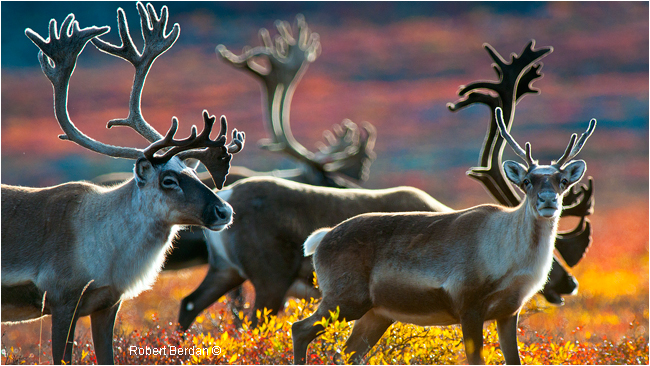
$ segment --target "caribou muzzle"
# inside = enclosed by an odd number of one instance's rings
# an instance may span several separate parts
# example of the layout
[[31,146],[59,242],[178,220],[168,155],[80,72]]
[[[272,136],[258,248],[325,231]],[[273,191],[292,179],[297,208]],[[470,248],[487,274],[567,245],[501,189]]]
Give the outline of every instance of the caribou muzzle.
[[218,231],[227,227],[232,223],[233,215],[233,210],[231,206],[192,174],[181,174],[179,178],[179,184],[184,193],[183,198],[184,202],[188,205],[187,210],[188,216],[193,218],[185,224],[202,226],[212,230]]
[[216,197],[217,201],[215,204],[207,206],[204,214],[205,226],[209,229],[214,231],[218,231],[222,230],[226,228],[232,224],[233,210],[229,204],[218,197]]
[[560,211],[559,195],[553,191],[540,191],[537,196],[537,200],[536,204],[538,213],[543,217],[549,218],[557,215]]

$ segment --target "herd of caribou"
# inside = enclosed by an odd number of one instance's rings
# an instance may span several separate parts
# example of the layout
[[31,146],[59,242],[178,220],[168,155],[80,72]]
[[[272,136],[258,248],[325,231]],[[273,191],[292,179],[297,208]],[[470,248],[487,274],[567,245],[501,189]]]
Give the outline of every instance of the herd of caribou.
[[[289,115],[292,96],[306,69],[321,53],[319,35],[312,33],[301,15],[293,31],[287,22],[277,22],[278,34],[273,40],[266,28],[259,31],[264,46],[246,47],[240,56],[219,45],[216,50],[221,59],[261,80],[266,121],[271,138],[260,141],[261,148],[286,154],[298,163],[298,169],[257,172],[230,165],[232,157],[244,147],[245,133],[232,129],[229,143],[226,117],[220,117],[220,132],[215,140],[209,137],[217,118],[204,109],[202,132],[193,127],[189,138],[176,139],[178,120],[174,116],[169,131],[163,136],[145,121],[139,104],[146,77],[155,59],[169,49],[181,34],[177,23],[168,31],[168,9],[163,5],[159,15],[151,4],[137,3],[144,45],[141,52],[134,45],[123,9],[116,10],[121,45],[113,45],[98,38],[110,30],[110,26],[80,28],[72,13],[59,26],[52,18],[47,39],[28,28],[24,33],[39,49],[40,67],[53,86],[55,116],[64,133],[58,137],[107,156],[135,160],[133,173],[118,173],[90,182],[73,182],[39,189],[2,184],[2,322],[24,322],[52,315],[52,361],[70,363],[76,321],[89,314],[98,363],[113,363],[113,326],[121,302],[151,287],[161,269],[172,270],[207,263],[210,269],[198,288],[182,300],[179,317],[180,329],[188,330],[196,316],[226,293],[234,293],[235,312],[242,310],[241,285],[249,279],[256,291],[253,311],[266,308],[277,314],[288,296],[323,298],[315,314],[293,324],[294,363],[305,363],[308,345],[324,328],[314,323],[339,306],[341,317],[356,321],[345,349],[358,363],[394,321],[426,325],[461,325],[469,363],[482,363],[483,322],[496,319],[501,348],[507,363],[519,364],[516,332],[519,310],[538,291],[551,303],[563,305],[563,295],[576,294],[578,283],[565,267],[577,264],[591,243],[591,226],[586,217],[594,211],[593,183],[578,185],[586,170],[585,161],[574,159],[596,127],[595,119],[578,139],[574,133],[562,157],[545,166],[533,158],[529,142],[522,148],[509,133],[517,103],[526,95],[540,92],[530,85],[541,76],[539,60],[553,51],[551,47],[534,49],[534,40],[507,62],[488,44],[483,45],[493,61],[498,81],[479,81],[460,88],[458,101],[447,105],[454,112],[479,102],[490,107],[490,120],[478,167],[471,168],[467,175],[481,182],[500,205],[486,204],[462,210],[452,209],[417,188],[405,187],[372,190],[360,188],[375,157],[376,129],[367,122],[360,127],[347,119],[324,134],[327,142],[315,153],[302,146],[291,133]],[[110,120],[107,127],[129,126],[151,144],[145,149],[109,145],[90,138],[77,128],[68,115],[68,85],[78,57],[89,41],[102,52],[128,60],[136,69],[127,118]],[[579,216],[579,226],[568,232],[557,232],[560,217]],[[506,142],[525,163],[500,161]],[[198,163],[204,164],[208,172],[196,174]],[[313,287],[314,270],[318,277],[319,289]]]

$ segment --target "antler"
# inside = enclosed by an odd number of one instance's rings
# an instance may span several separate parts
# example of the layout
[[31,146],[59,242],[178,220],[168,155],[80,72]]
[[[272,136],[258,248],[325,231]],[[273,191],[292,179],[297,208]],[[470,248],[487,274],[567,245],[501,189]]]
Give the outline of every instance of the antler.
[[[590,137],[594,130],[596,125],[596,119],[591,119],[588,128],[582,135],[576,146],[575,143],[577,136],[575,133],[571,135],[570,141],[562,157],[555,163],[552,164],[560,169],[569,159],[571,159],[579,153],[587,139]],[[527,160],[530,165],[535,165],[538,163],[531,158],[530,143],[526,142],[526,149],[525,153],[508,132],[503,121],[503,113],[500,107],[497,107],[495,112],[497,124],[501,135],[508,143],[510,145],[517,155]]]
[[[531,83],[542,76],[541,72],[542,64],[533,64],[547,54],[553,51],[552,47],[542,48],[538,50],[532,50],[535,44],[534,40],[527,44],[520,56],[511,54],[512,62],[508,65],[499,54],[488,44],[483,44],[491,57],[495,61],[494,68],[500,78],[500,82],[479,81],[460,87],[459,94],[465,97],[455,103],[448,103],[448,108],[452,111],[456,111],[475,103],[487,104],[491,110],[501,107],[505,116],[506,125],[509,129],[514,119],[514,108],[525,94],[536,94],[540,91],[532,87]],[[519,203],[520,199],[518,195],[504,177],[501,171],[501,158],[504,146],[504,140],[497,132],[496,113],[491,113],[491,121],[483,145],[480,157],[480,167],[471,168],[467,175],[482,182],[495,199],[504,205],[513,206]],[[563,216],[583,216],[590,213],[588,208],[593,206],[593,199],[591,194],[583,196],[582,201],[575,205],[575,209],[568,207],[563,211]],[[575,199],[566,198],[564,203],[568,206],[575,204]],[[485,92],[476,90],[485,88]],[[486,91],[491,91],[497,94],[491,94]]]
[[145,47],[142,55],[137,51],[130,36],[124,12],[120,7],[118,11],[118,26],[123,45],[118,47],[95,38],[109,31],[110,27],[92,27],[80,29],[72,14],[68,15],[61,26],[61,31],[57,32],[55,19],[50,20],[49,38],[46,40],[29,28],[24,32],[41,50],[39,57],[42,69],[54,87],[55,110],[56,116],[65,134],[58,137],[70,140],[86,148],[109,156],[134,159],[142,155],[141,149],[119,147],[98,142],[79,131],[69,118],[67,107],[67,98],[70,78],[74,70],[78,56],[90,39],[100,51],[124,58],[136,67],[136,75],[131,93],[129,118],[110,121],[107,126],[120,125],[130,126],[150,142],[158,141],[162,136],[145,121],[141,114],[140,105],[141,94],[148,71],[154,60],[174,43],[180,32],[180,27],[176,23],[171,34],[164,36],[168,15],[167,8],[163,6],[160,19],[156,15],[153,6],[149,3],[146,8],[138,1],[137,7],[141,17],[142,32],[145,40]]
[[321,143],[318,145],[319,153],[316,153],[314,159],[326,172],[336,172],[352,178],[358,181],[365,181],[368,177],[369,167],[376,157],[376,153],[373,151],[376,140],[376,130],[373,125],[367,122],[363,122],[361,130],[356,124],[347,118],[339,125],[334,125],[331,131],[327,130],[322,134],[329,145]]
[[[514,119],[515,105],[527,94],[536,94],[540,91],[532,87],[532,82],[542,77],[541,70],[542,64],[534,64],[553,50],[552,46],[534,50],[535,41],[531,40],[525,47],[520,56],[511,53],[511,62],[507,63],[492,46],[486,43],[483,46],[494,61],[493,67],[500,81],[479,81],[460,87],[458,94],[465,97],[455,103],[447,103],[448,108],[454,112],[475,103],[487,104],[492,112],[498,107],[502,108],[505,115],[506,125],[509,129]],[[495,114],[491,112],[491,121],[484,141],[479,160],[479,167],[473,167],[468,171],[468,175],[484,184],[493,197],[503,204],[510,206],[516,206],[520,200],[519,196],[505,178],[501,170],[501,158],[505,145],[497,130]],[[488,92],[496,92],[496,96]]]
[[[175,116],[172,119],[172,125],[164,138],[157,141],[148,146],[143,152],[144,156],[151,162],[157,164],[162,164],[167,162],[174,156],[178,155],[179,158],[184,160],[190,158],[201,160],[202,152],[193,150],[207,148],[219,148],[231,155],[242,150],[244,144],[245,134],[234,129],[232,130],[233,138],[229,145],[225,145],[226,138],[225,134],[227,130],[227,122],[225,116],[221,116],[221,130],[216,140],[211,140],[209,136],[216,120],[216,116],[210,116],[207,110],[203,110],[203,116],[205,124],[203,131],[197,136],[197,127],[192,125],[190,137],[182,140],[175,140],[174,137],[177,130],[178,120]],[[172,148],[159,155],[154,155],[159,151],[170,147]],[[221,156],[221,161],[225,158]]]
[[166,6],[161,7],[160,17],[158,17],[152,3],[145,6],[139,1],[136,5],[139,13],[144,44],[142,54],[137,50],[130,35],[128,24],[123,9],[118,8],[117,15],[118,28],[122,45],[117,46],[97,38],[92,39],[92,43],[102,52],[124,59],[133,65],[135,69],[135,75],[129,103],[129,114],[127,118],[121,119],[114,119],[108,122],[107,127],[118,126],[130,126],[150,142],[158,140],[163,137],[145,121],[141,111],[141,95],[147,75],[155,59],[169,49],[176,41],[180,33],[180,27],[176,22],[170,32],[166,34],[166,29],[168,22],[168,10]]
[[523,150],[509,133],[507,129],[503,120],[503,113],[501,108],[497,107],[495,111],[497,126],[498,126],[501,137],[505,139],[506,141],[511,147],[516,154],[526,161],[529,167],[532,166],[537,165],[537,161],[532,158],[531,151],[531,146],[529,142],[526,143],[525,151]]
[[592,231],[590,222],[583,216],[575,229],[569,232],[559,233],[557,237],[556,236],[555,246],[558,251],[567,264],[571,267],[575,266],[585,255],[592,242],[591,232]]
[[[68,15],[62,25],[59,33],[55,19],[50,20],[48,40],[46,40],[29,28],[24,33],[40,48],[39,59],[43,71],[53,85],[56,118],[65,133],[60,138],[72,141],[90,150],[112,157],[134,159],[145,157],[153,163],[162,164],[178,154],[181,159],[194,158],[201,160],[211,173],[225,171],[224,176],[212,175],[214,180],[224,180],[233,154],[243,149],[245,134],[233,129],[233,140],[229,145],[225,146],[227,126],[225,117],[221,117],[221,130],[217,140],[211,140],[209,136],[216,117],[209,115],[207,111],[203,112],[205,127],[201,134],[197,136],[196,127],[193,126],[191,136],[183,140],[174,140],[178,124],[176,117],[172,117],[172,126],[164,138],[143,119],[140,112],[140,95],[146,74],[154,59],[172,45],[181,29],[176,24],[173,34],[159,38],[156,34],[163,34],[167,20],[167,11],[165,6],[159,20],[152,5],[147,4],[148,14],[142,4],[138,3],[145,41],[145,51],[141,56],[135,49],[129,35],[123,10],[118,8],[118,23],[124,46],[117,47],[101,41],[98,47],[109,53],[122,57],[133,63],[137,70],[131,97],[130,115],[127,119],[110,121],[108,125],[125,125],[131,127],[149,140],[153,140],[150,146],[143,150],[131,147],[120,147],[99,142],[87,136],[76,127],[69,118],[67,105],[69,82],[75,67],[77,58],[89,40],[110,30],[110,27],[90,27],[81,29],[73,14]],[[171,147],[171,149],[156,157],[155,152]],[[144,27],[146,22],[154,27]]]
[[596,123],[596,119],[591,119],[588,129],[581,136],[576,145],[575,142],[577,137],[576,133],[572,134],[571,139],[564,153],[560,159],[552,164],[553,165],[559,168],[562,168],[566,162],[574,158],[581,150],[584,144],[594,131]]
[[562,216],[574,216],[583,217],[593,213],[595,204],[593,194],[593,178],[588,176],[588,185],[583,184],[578,187],[577,185],[573,186],[565,195],[563,201],[564,209],[563,207]]
[[[272,41],[269,31],[263,28],[258,32],[264,45],[253,48],[245,47],[241,56],[237,56],[228,50],[221,44],[216,47],[217,54],[234,66],[245,70],[262,80],[267,92],[266,108],[267,120],[270,124],[270,131],[273,135],[272,141],[264,141],[263,147],[273,151],[284,150],[284,145],[291,145],[294,151],[290,154],[298,158],[303,154],[311,157],[311,153],[294,139],[289,126],[289,119],[290,105],[293,93],[302,76],[311,62],[315,61],[320,54],[321,50],[319,35],[310,31],[303,16],[299,14],[296,18],[298,33],[298,41],[293,37],[289,23],[284,21],[275,21],[279,35]],[[254,61],[258,57],[264,57],[268,62],[268,69]]]
[[49,24],[49,34],[46,40],[28,27],[25,31],[26,36],[39,48],[39,62],[44,73],[52,83],[53,87],[55,110],[56,118],[65,134],[59,136],[59,138],[72,141],[90,150],[113,157],[136,159],[142,156],[142,150],[135,148],[114,146],[97,141],[79,131],[69,118],[67,105],[69,81],[74,70],[78,56],[90,39],[109,31],[111,27],[90,27],[81,29],[73,14],[69,14],[62,23],[60,32],[57,31],[57,22],[53,18]]
[[[346,120],[334,128],[334,133],[326,132],[325,137],[331,146],[321,149],[319,153],[313,153],[300,144],[293,136],[290,126],[290,107],[293,94],[302,76],[311,62],[319,56],[321,48],[318,34],[310,31],[303,16],[296,15],[297,41],[293,36],[288,22],[279,21],[275,23],[279,33],[272,42],[269,31],[263,28],[259,32],[263,45],[253,48],[245,47],[239,56],[231,52],[223,45],[217,45],[217,54],[232,65],[248,72],[261,80],[266,97],[263,101],[265,106],[265,116],[272,138],[260,140],[260,146],[266,150],[283,152],[305,164],[321,175],[340,174],[356,180],[363,180],[367,178],[369,167],[376,155],[372,150],[376,139],[376,131],[372,125],[365,123],[362,127],[364,134],[358,133],[359,129],[353,122]],[[268,61],[268,67],[264,67],[254,60],[261,57]],[[336,184],[341,184],[345,186],[356,186],[350,182],[337,180]],[[321,178],[331,183],[332,177]]]
[[199,160],[204,164],[211,176],[216,188],[222,189],[230,167],[230,163],[233,154],[237,153],[243,149],[245,142],[245,133],[233,128],[231,141],[227,146],[225,143],[226,139],[227,125],[226,116],[221,116],[220,120],[221,126],[220,131],[216,140],[210,140],[209,136],[212,128],[216,120],[216,116],[210,116],[208,112],[204,109],[203,116],[205,126],[203,131],[196,139],[205,144],[209,148],[201,150],[191,150],[180,153],[179,156],[182,160],[191,158]]

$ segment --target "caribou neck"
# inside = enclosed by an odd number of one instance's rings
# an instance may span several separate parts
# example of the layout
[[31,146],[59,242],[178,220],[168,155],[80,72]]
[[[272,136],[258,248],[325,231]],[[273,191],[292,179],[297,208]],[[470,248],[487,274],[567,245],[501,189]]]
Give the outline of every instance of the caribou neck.
[[[88,273],[92,273],[97,287],[110,284],[115,286],[129,298],[150,287],[161,268],[177,227],[165,221],[157,214],[155,204],[143,197],[142,191],[137,185],[134,178],[116,187],[103,189],[102,193],[85,202],[79,213],[82,217],[94,212],[95,218],[83,229],[87,233],[77,247],[77,256],[86,259],[82,262],[94,267],[97,260],[111,263],[101,271],[97,268],[88,268]],[[112,206],[119,206],[120,210],[108,209]]]
[[507,214],[512,216],[511,222],[516,224],[500,227],[501,230],[509,231],[508,239],[512,237],[517,246],[516,250],[535,250],[540,247],[552,246],[553,244],[559,220],[559,214],[551,218],[545,218],[538,216],[529,201],[527,196],[519,205],[511,209],[506,210]]
[[[519,283],[522,287],[521,296],[526,299],[530,297],[541,288],[545,282],[552,263],[554,242],[559,216],[551,218],[542,218],[535,214],[527,198],[517,206],[513,208],[506,208],[499,214],[493,216],[494,222],[487,225],[488,231],[483,237],[484,245],[480,246],[479,252],[486,266],[484,273],[488,274],[486,280],[502,278],[508,279],[499,283],[494,290],[499,291],[510,288],[512,283]],[[492,240],[488,238],[503,238],[499,240]]]

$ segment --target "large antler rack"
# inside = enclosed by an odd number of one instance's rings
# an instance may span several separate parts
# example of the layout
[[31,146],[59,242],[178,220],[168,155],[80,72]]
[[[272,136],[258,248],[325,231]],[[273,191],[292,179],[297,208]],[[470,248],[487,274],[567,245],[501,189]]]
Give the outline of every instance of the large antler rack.
[[[142,89],[148,72],[154,60],[172,46],[181,31],[179,25],[175,24],[171,32],[165,35],[168,18],[167,7],[163,6],[159,18],[151,4],[144,5],[138,1],[137,6],[141,20],[142,32],[145,43],[142,53],[138,52],[133,44],[123,10],[118,8],[118,26],[123,46],[116,46],[95,38],[111,30],[109,26],[99,27],[94,26],[81,29],[73,14],[69,14],[58,30],[56,20],[52,19],[49,24],[49,36],[45,39],[28,27],[24,33],[39,49],[39,60],[43,71],[53,85],[55,115],[64,133],[60,138],[74,142],[87,149],[111,157],[131,159],[147,158],[153,163],[164,163],[177,154],[181,159],[196,158],[205,164],[212,176],[216,186],[222,187],[233,153],[240,151],[244,143],[245,135],[233,129],[233,140],[230,145],[225,146],[226,119],[222,117],[221,132],[215,141],[208,138],[215,119],[204,110],[205,129],[198,137],[194,125],[191,136],[183,140],[174,140],[178,124],[176,117],[172,117],[172,126],[165,138],[143,119],[140,108]],[[129,61],[136,68],[136,73],[130,99],[129,116],[124,119],[115,119],[108,122],[108,129],[114,125],[128,126],[147,139],[151,144],[148,148],[123,147],[106,144],[95,140],[81,132],[70,119],[67,106],[69,83],[79,55],[83,50],[88,41],[92,41],[95,46],[102,51]],[[155,152],[172,147],[161,156],[155,156]]]
[[[224,45],[218,45],[216,49],[218,55],[230,64],[253,75],[262,82],[265,117],[272,138],[260,140],[260,146],[266,150],[283,152],[309,167],[322,176],[311,183],[331,185],[357,186],[345,178],[360,181],[367,179],[369,167],[376,155],[373,151],[377,131],[370,123],[364,122],[360,128],[350,120],[345,120],[339,125],[334,125],[333,132],[325,131],[325,138],[329,145],[322,144],[319,152],[314,153],[308,150],[295,139],[290,129],[290,107],[293,94],[300,80],[309,66],[319,55],[321,51],[319,35],[310,31],[303,16],[299,14],[296,18],[297,40],[293,36],[289,23],[284,21],[276,21],[278,34],[273,41],[269,31],[263,28],[259,32],[263,45],[254,48],[244,47],[241,55],[236,55],[228,50]],[[266,58],[268,67],[255,61],[259,58]]]
[[[494,62],[493,66],[499,78],[499,81],[478,81],[460,87],[458,94],[463,98],[458,101],[447,105],[450,110],[454,112],[473,104],[479,103],[487,105],[490,109],[491,118],[479,159],[479,167],[473,167],[468,172],[469,176],[480,181],[497,201],[507,206],[516,206],[521,200],[513,186],[506,180],[501,168],[501,160],[506,141],[498,133],[495,110],[498,106],[502,109],[507,129],[511,128],[514,118],[516,104],[527,94],[536,94],[540,91],[532,87],[532,83],[537,79],[542,77],[541,69],[543,65],[537,62],[554,50],[550,47],[534,49],[535,43],[533,39],[526,46],[520,55],[512,54],[510,62],[506,62],[493,47],[486,43],[484,47]],[[577,216],[582,218],[574,230],[558,234],[556,238],[556,248],[568,266],[574,266],[583,256],[591,242],[591,225],[585,217],[593,212],[594,201],[593,194],[593,181],[590,176],[588,185],[575,186],[566,194],[562,216]],[[552,265],[562,265],[557,260]]]
[[[491,122],[488,129],[480,156],[479,167],[471,168],[467,175],[482,182],[493,196],[501,203],[510,206],[515,206],[519,202],[520,198],[501,172],[501,157],[505,146],[504,141],[498,134],[494,113],[497,107],[502,107],[507,128],[510,128],[514,119],[515,106],[519,100],[529,93],[535,94],[540,92],[532,87],[532,82],[541,77],[542,64],[536,65],[533,64],[554,50],[550,47],[533,50],[535,42],[531,40],[519,57],[513,53],[509,64],[487,43],[483,45],[490,55],[494,62],[493,66],[499,78],[498,82],[488,81],[479,81],[460,87],[458,94],[464,98],[454,103],[448,103],[448,108],[454,112],[476,103],[486,104],[492,112]],[[490,94],[490,90],[497,95]]]

